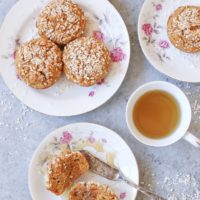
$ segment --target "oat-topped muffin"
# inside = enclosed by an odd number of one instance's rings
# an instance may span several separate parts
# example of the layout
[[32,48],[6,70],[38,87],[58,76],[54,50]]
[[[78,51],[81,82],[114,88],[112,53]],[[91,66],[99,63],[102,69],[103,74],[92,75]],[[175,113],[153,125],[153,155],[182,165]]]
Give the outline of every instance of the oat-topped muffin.
[[103,79],[105,78],[109,71],[111,62],[110,54],[104,43],[95,39],[91,37],[81,37],[71,42],[65,47],[63,55],[64,69],[64,71],[68,79],[75,83],[76,83],[82,86],[90,86],[95,84],[99,82]]
[[94,183],[90,182],[88,183],[80,182],[82,183],[77,183],[71,190],[69,194],[69,200],[118,200],[117,196],[111,190],[108,186],[97,184],[99,183]]
[[43,89],[47,88],[51,86],[60,78],[62,71],[63,66],[62,59],[62,54],[61,50],[57,47],[57,45],[50,41],[45,39],[34,39],[20,46],[17,51],[16,58],[16,65],[18,74],[22,80],[30,86],[37,89]]
[[194,6],[182,6],[184,7],[180,7],[169,17],[168,24],[168,35],[170,40],[175,47],[183,51],[192,53],[200,51],[200,7]]
[[87,171],[89,170],[89,165],[87,161],[84,156],[81,153],[77,152],[73,152],[67,153],[65,152],[60,155],[55,157],[52,161],[48,168],[46,184],[47,189],[56,194],[56,195],[60,195],[69,187],[74,183],[74,181]]
[[39,33],[41,37],[47,38],[56,43],[60,45],[64,45],[73,40],[81,36],[84,32],[86,25],[86,18],[85,18],[83,10],[78,5],[74,3],[70,0],[54,0],[49,3],[41,13],[38,18],[37,22],[37,26]]

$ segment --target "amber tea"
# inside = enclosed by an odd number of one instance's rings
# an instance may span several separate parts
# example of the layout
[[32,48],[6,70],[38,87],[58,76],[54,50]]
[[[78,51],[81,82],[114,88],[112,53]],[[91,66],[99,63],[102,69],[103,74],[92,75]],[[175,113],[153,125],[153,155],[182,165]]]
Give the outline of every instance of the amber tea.
[[142,96],[139,99],[136,103],[133,109],[133,121],[135,125],[140,132],[142,134],[147,137],[151,138],[156,139],[164,138],[173,133],[173,132],[177,127],[180,121],[180,108],[176,100],[173,96],[166,92],[159,90],[154,90],[156,91],[151,91],[146,93]]

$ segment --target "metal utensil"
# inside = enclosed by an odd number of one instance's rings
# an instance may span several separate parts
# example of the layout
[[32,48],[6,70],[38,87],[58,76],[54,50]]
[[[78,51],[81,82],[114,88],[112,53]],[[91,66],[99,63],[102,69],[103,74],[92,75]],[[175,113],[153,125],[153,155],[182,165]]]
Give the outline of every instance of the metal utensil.
[[89,164],[90,168],[90,170],[94,173],[99,175],[110,180],[115,181],[123,181],[125,182],[139,191],[145,195],[150,198],[152,198],[155,200],[167,200],[163,198],[140,186],[139,186],[131,180],[130,180],[126,177],[124,175],[121,171],[108,165],[108,164],[99,159],[87,151],[83,150],[81,151],[80,151],[85,157]]

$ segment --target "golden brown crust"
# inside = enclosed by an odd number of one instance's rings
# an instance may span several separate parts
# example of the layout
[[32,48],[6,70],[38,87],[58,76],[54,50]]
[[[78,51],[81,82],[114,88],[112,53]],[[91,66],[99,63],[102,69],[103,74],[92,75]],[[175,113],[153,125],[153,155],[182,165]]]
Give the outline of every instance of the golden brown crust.
[[71,42],[65,47],[63,55],[64,69],[65,74],[66,76],[69,80],[82,86],[90,86],[95,84],[99,82],[106,77],[110,69],[111,60],[109,51],[103,43],[91,37],[81,37]]
[[97,184],[99,183],[91,183],[93,182],[88,183],[80,182],[82,183],[77,183],[71,190],[69,194],[69,200],[118,200],[117,196],[111,190],[108,186]]
[[48,169],[47,181],[46,186],[47,184],[47,189],[56,194],[56,195],[60,195],[69,187],[73,184],[75,180],[79,178],[82,175],[89,170],[89,165],[85,158],[81,153],[77,152],[72,152],[74,153],[64,153],[59,156],[56,156],[50,165]]
[[190,53],[194,53],[200,51],[200,7],[194,6],[182,6],[184,7],[180,7],[169,17],[167,26],[169,39],[175,47],[183,51]]
[[16,58],[16,65],[18,74],[22,80],[30,86],[37,89],[43,89],[47,88],[51,86],[60,78],[62,71],[63,66],[62,59],[62,53],[60,49],[52,42],[48,40],[44,39],[34,39],[20,46],[17,51]]
[[39,34],[42,37],[47,38],[56,43],[60,45],[64,45],[73,40],[81,36],[84,32],[86,25],[86,19],[83,11],[78,5],[74,3],[70,0],[54,0],[49,3],[41,13],[38,18],[37,22],[37,26]]

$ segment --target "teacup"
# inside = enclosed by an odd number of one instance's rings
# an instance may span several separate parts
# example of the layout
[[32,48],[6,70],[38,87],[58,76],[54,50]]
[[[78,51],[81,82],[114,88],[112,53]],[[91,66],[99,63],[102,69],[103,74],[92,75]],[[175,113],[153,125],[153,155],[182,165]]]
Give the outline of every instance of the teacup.
[[[131,96],[128,102],[126,110],[126,119],[129,130],[130,130],[134,137],[142,143],[150,146],[159,147],[168,146],[175,143],[181,139],[183,138],[184,139],[195,146],[196,147],[200,147],[200,139],[199,139],[189,132],[188,131],[191,122],[192,116],[191,111],[191,107],[188,99],[184,93],[179,88],[172,84],[167,82],[159,81],[154,81],[156,82],[151,82],[144,85],[138,88]],[[133,117],[133,110],[137,102],[140,98],[141,97],[148,92],[155,91],[155,90],[159,90],[167,93],[174,97],[180,107],[180,120],[179,124],[175,130],[169,135],[166,137],[158,139],[153,139],[145,136],[139,131],[134,122]]]

